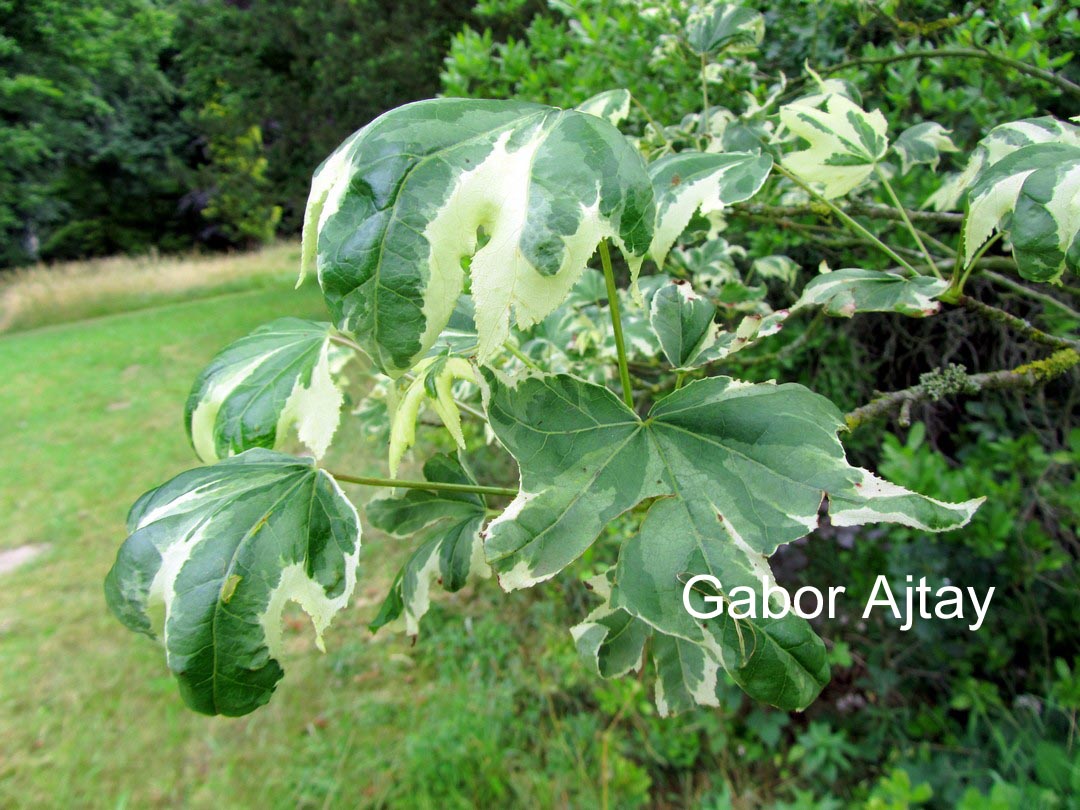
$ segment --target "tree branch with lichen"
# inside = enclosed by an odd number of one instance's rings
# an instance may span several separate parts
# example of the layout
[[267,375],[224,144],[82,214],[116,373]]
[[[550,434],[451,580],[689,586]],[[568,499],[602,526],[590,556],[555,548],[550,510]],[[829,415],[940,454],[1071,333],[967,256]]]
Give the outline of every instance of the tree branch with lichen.
[[1080,355],[1075,348],[1061,348],[1048,358],[1021,365],[1012,369],[969,375],[962,365],[953,365],[921,375],[919,384],[909,388],[884,394],[847,414],[844,419],[848,429],[853,430],[864,424],[899,413],[899,423],[904,427],[910,426],[910,411],[914,405],[927,401],[936,402],[947,397],[962,394],[970,395],[990,390],[1029,389],[1042,385],[1069,372],[1080,364]]

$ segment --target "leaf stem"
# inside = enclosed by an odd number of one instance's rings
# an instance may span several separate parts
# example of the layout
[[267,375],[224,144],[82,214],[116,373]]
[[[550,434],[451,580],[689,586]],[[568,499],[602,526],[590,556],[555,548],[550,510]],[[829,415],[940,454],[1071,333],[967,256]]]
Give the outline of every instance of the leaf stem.
[[534,371],[544,371],[535,362],[508,341],[504,342],[504,348],[524,365]]
[[815,200],[825,205],[846,224],[862,236],[868,239],[878,248],[895,261],[911,275],[919,275],[913,266],[871,232],[847,214],[843,210],[810,187],[806,182],[777,163],[773,169],[790,180],[804,190]]
[[701,123],[701,132],[703,137],[707,142],[707,138],[709,131],[709,102],[707,86],[707,75],[706,71],[707,65],[706,57],[702,53],[700,60],[701,85],[703,101],[703,109]]
[[332,331],[329,336],[330,341],[349,348],[356,352],[366,356],[366,351],[357,343],[340,332]]
[[612,322],[624,402],[633,410],[632,384],[630,380],[620,314],[618,292],[615,282],[607,239],[601,241],[599,247],[607,290],[609,309]]
[[945,301],[955,303],[963,293],[963,289],[969,276],[982,257],[995,242],[1003,235],[999,231],[985,242],[976,253],[966,267],[962,266],[959,259],[954,265],[949,288],[941,298]]
[[439,482],[407,480],[388,478],[355,476],[347,474],[326,470],[336,480],[365,486],[412,489],[493,495],[516,496],[519,490],[501,487],[459,484]]
[[883,186],[907,228],[925,257],[933,274],[939,279],[943,278],[920,235],[912,223],[904,207],[895,192],[886,174],[879,165],[875,165],[875,172],[882,182]]
[[651,124],[663,142],[665,146],[670,147],[670,142],[660,125],[656,121],[641,101],[631,94],[631,99],[637,106],[644,116],[647,122]]

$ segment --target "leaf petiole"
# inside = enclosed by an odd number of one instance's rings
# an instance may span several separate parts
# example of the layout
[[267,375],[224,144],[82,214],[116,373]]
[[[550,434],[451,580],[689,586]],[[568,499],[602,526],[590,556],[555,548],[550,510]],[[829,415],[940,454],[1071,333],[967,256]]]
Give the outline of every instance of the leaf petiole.
[[909,275],[919,275],[913,266],[871,232],[847,214],[839,207],[817,192],[801,179],[778,163],[774,165],[774,170],[794,183],[804,190],[815,200],[825,205],[843,221],[848,226],[867,239],[906,270]]
[[325,471],[338,481],[366,486],[441,491],[490,495],[516,496],[519,490],[508,488],[491,486],[460,484],[387,478],[355,476],[327,470]]
[[530,358],[517,348],[509,341],[504,343],[504,347],[511,355],[517,359],[528,368],[534,371],[542,372],[544,370]]
[[875,165],[875,172],[881,181],[888,195],[915,241],[925,257],[931,270],[937,278],[941,280],[942,276],[932,256],[928,250],[918,231],[916,230],[909,217],[906,210],[900,201],[886,175],[879,165]]
[[609,307],[612,322],[617,353],[620,377],[624,402],[633,410],[634,406],[632,392],[632,386],[629,373],[619,307],[618,292],[615,282],[607,239],[600,241],[600,254],[606,283]]

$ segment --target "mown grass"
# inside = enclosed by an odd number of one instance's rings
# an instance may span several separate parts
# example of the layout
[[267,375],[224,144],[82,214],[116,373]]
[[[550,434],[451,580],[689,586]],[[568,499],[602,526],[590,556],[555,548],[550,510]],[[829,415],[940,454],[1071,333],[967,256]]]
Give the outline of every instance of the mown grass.
[[[0,337],[0,551],[31,543],[49,544],[46,553],[0,580],[0,807],[347,807],[596,806],[603,716],[580,713],[565,727],[552,709],[572,682],[585,680],[565,629],[528,606],[536,596],[497,596],[494,587],[454,595],[446,610],[433,609],[418,647],[387,631],[373,637],[366,628],[408,546],[367,531],[362,577],[353,605],[327,632],[328,655],[315,651],[310,630],[298,614],[287,618],[286,676],[270,705],[243,719],[206,718],[184,708],[157,644],[126,631],[105,609],[101,583],[124,536],[124,512],[141,492],[196,463],[181,426],[182,404],[196,371],[223,345],[278,315],[325,318],[318,292],[310,284],[298,291],[274,288],[150,308]],[[369,447],[354,419],[346,419],[329,465],[366,474],[385,472],[380,449]],[[640,796],[643,773],[611,753],[621,769],[606,781],[615,807],[623,784]],[[350,493],[360,504],[374,493],[353,488]]]
[[116,257],[35,267],[0,273],[0,332],[22,330],[194,299],[257,289],[288,289],[296,282],[301,247],[295,242],[283,242],[262,250],[250,253],[167,256]]

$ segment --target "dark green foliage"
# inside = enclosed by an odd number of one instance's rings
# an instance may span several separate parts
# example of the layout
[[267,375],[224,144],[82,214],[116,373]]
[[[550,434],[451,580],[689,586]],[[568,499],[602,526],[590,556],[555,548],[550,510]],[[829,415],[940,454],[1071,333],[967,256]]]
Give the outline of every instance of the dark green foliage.
[[437,88],[437,70],[452,31],[459,27],[468,8],[448,0],[408,0],[394,3],[365,0],[329,3],[288,0],[269,0],[257,3],[229,3],[222,0],[176,0],[180,22],[176,33],[183,76],[183,95],[189,109],[199,110],[206,101],[227,94],[238,126],[261,125],[268,167],[265,174],[276,203],[283,207],[283,230],[294,234],[299,228],[312,171],[345,137],[386,110],[406,102],[433,96]]
[[184,191],[175,169],[192,137],[178,117],[177,96],[167,70],[173,15],[167,8],[147,0],[71,4],[54,0],[5,0],[0,5],[0,259],[0,267],[38,258],[59,258],[181,246],[186,227],[176,203]]
[[452,31],[460,26],[468,9],[448,0],[289,2],[236,3],[225,0],[126,0],[67,3],[56,0],[0,0],[0,268],[35,261],[187,247],[197,242],[214,246],[246,246],[298,230],[312,170],[343,137],[390,107],[435,94],[440,62]]

